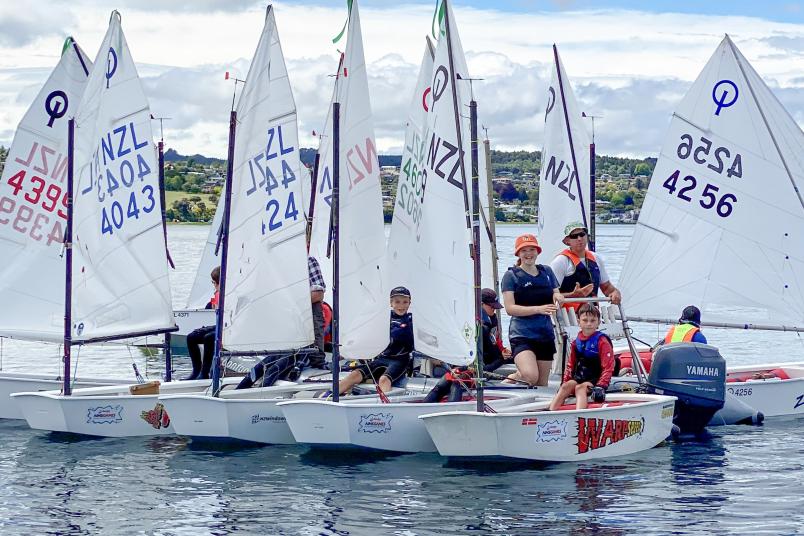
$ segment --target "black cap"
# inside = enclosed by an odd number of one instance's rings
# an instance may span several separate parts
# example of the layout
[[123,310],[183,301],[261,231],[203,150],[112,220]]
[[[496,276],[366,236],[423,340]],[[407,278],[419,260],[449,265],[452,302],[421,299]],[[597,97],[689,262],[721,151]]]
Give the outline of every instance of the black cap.
[[499,302],[496,292],[492,289],[488,288],[484,288],[481,292],[481,299],[483,304],[487,304],[495,309],[502,309],[503,307]]
[[390,292],[390,297],[392,298],[396,296],[402,296],[410,298],[411,296],[410,292],[406,287],[402,286],[400,286],[393,288]]
[[697,327],[700,327],[701,319],[701,312],[695,305],[691,305],[684,308],[682,312],[681,318],[679,319],[679,323],[684,323],[691,324]]

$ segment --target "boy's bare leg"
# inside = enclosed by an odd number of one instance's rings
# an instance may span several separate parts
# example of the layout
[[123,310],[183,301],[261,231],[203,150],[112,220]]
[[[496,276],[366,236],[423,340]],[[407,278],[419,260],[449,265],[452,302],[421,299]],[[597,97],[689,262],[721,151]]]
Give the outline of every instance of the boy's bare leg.
[[390,378],[386,375],[382,375],[378,383],[380,388],[383,393],[388,393],[392,388],[392,383]]
[[561,386],[553,399],[549,407],[549,411],[554,411],[563,405],[566,400],[575,390],[577,383],[575,380],[570,380]]
[[363,375],[361,371],[357,370],[352,370],[347,376],[347,377],[339,381],[339,394],[343,394],[351,390],[355,386],[363,381]]
[[588,406],[588,398],[589,388],[591,387],[591,383],[588,382],[584,382],[576,386],[575,390],[576,402],[576,409],[586,409]]

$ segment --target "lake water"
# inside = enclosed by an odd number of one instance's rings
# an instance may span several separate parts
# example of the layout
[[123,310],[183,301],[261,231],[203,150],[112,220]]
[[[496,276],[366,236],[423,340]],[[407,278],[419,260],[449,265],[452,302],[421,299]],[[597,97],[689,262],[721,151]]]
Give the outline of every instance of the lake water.
[[[532,534],[804,534],[804,428],[799,420],[771,419],[762,427],[731,426],[712,429],[711,437],[701,441],[665,445],[626,458],[591,462],[541,465],[534,463],[454,465],[435,455],[360,455],[309,451],[301,447],[240,447],[193,443],[182,438],[76,439],[29,430],[24,423],[0,422],[0,535],[77,534],[154,534],[165,535],[228,534],[438,535],[467,534],[521,535]],[[763,361],[803,360],[804,342],[794,334],[753,333],[706,329],[706,335],[732,364],[749,363],[761,356]],[[81,350],[78,360],[81,375],[131,377],[131,361],[156,378],[161,372],[161,360],[111,346]],[[184,303],[208,226],[170,226],[170,249],[178,268],[171,274],[175,304]],[[5,340],[2,344],[3,370],[39,370],[57,373],[60,363],[58,347]],[[633,229],[628,226],[599,226],[598,243],[613,281],[617,280]],[[512,263],[513,238],[532,226],[504,225],[497,228],[502,268]],[[653,342],[664,329],[636,325],[637,336]],[[188,369],[186,359],[178,359],[179,375]]]

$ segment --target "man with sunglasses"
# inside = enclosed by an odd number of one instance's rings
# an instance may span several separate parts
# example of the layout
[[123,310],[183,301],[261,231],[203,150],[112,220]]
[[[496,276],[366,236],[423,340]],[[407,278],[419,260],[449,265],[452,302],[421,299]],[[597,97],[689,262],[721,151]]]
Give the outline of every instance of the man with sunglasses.
[[[550,264],[560,286],[559,291],[567,298],[597,296],[599,290],[615,304],[619,304],[621,300],[621,293],[611,282],[607,273],[601,256],[588,250],[588,231],[581,222],[572,222],[565,227],[565,236],[562,242],[569,247],[559,253]],[[577,309],[581,304],[566,304]]]

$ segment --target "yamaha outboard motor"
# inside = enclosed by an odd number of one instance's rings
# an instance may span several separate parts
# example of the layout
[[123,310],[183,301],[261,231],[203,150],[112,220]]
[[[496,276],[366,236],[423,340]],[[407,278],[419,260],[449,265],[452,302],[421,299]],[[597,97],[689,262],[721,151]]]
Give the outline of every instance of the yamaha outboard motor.
[[717,348],[706,344],[681,342],[663,345],[654,353],[652,366],[648,379],[647,392],[668,395],[677,397],[673,422],[679,427],[681,434],[697,434],[701,432],[714,414],[725,405],[726,363]]

